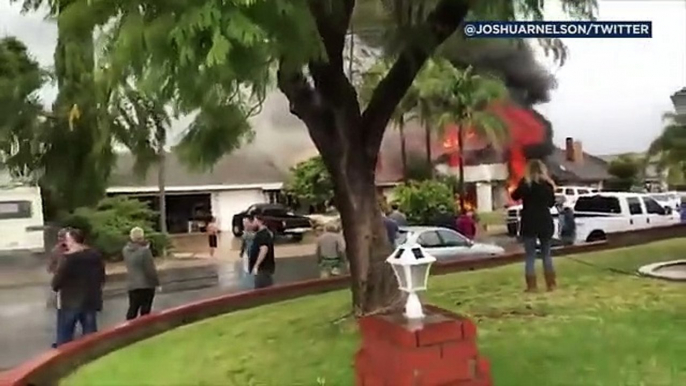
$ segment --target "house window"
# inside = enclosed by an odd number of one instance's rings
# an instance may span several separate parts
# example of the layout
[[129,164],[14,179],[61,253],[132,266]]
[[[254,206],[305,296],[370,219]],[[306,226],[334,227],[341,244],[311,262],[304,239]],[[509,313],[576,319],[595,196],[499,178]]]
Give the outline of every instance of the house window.
[[2,201],[0,204],[0,220],[7,219],[17,219],[32,218],[32,206],[30,201]]

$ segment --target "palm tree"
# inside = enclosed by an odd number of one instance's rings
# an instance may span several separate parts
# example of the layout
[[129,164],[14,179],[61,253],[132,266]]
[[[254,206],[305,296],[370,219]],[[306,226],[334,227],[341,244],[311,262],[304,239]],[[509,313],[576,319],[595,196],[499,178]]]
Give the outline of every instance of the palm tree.
[[[502,82],[496,79],[476,74],[471,66],[462,71],[458,70],[448,62],[443,61],[438,64],[441,68],[439,73],[452,75],[434,79],[431,89],[434,94],[435,112],[434,117],[437,127],[441,130],[452,123],[458,126],[459,175],[458,190],[459,190],[460,210],[464,212],[465,187],[464,178],[464,144],[465,130],[470,130],[477,136],[485,139],[496,148],[500,148],[506,141],[509,135],[506,124],[497,115],[486,109],[494,102],[503,98],[507,95],[507,91]],[[435,99],[440,95],[440,100]]]
[[167,234],[165,176],[167,133],[171,124],[171,119],[163,101],[155,95],[150,95],[136,88],[129,83],[125,83],[111,94],[110,103],[110,112],[114,117],[113,137],[126,146],[135,157],[134,172],[140,176],[144,176],[152,164],[157,164],[158,168],[159,209],[160,213],[159,225],[161,234]]
[[682,181],[686,176],[686,116],[680,115],[673,112],[668,112],[663,115],[663,120],[665,124],[661,134],[651,143],[646,156],[646,160],[651,160],[657,157],[657,164],[658,170],[667,170],[670,177],[677,177]]

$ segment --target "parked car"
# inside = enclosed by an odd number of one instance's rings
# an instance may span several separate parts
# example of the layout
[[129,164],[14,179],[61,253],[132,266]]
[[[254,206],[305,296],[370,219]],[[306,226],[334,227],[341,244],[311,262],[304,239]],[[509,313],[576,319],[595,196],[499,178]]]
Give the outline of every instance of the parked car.
[[608,234],[619,232],[671,225],[679,222],[678,216],[674,216],[670,210],[666,209],[648,194],[621,192],[601,192],[597,194],[579,197],[574,207],[577,237],[575,242],[587,242],[605,240]]
[[400,234],[396,243],[397,245],[410,244],[418,244],[424,248],[428,253],[441,260],[471,256],[491,256],[503,254],[506,250],[498,245],[474,242],[461,234],[451,229],[437,227],[409,226],[399,228]]
[[266,226],[276,235],[286,235],[290,236],[296,241],[301,241],[305,233],[312,230],[312,225],[311,220],[307,217],[295,214],[285,206],[280,204],[254,204],[244,211],[234,215],[232,222],[232,229],[233,233],[237,238],[243,235],[243,219],[250,214],[262,214],[264,218]]

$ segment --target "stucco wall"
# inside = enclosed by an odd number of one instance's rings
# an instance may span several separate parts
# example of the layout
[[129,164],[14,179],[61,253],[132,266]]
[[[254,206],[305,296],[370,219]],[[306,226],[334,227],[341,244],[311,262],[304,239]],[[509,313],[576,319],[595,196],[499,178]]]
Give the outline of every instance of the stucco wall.
[[218,219],[220,230],[227,233],[231,231],[232,221],[234,215],[247,209],[250,205],[258,203],[265,203],[267,201],[262,189],[242,189],[240,190],[229,190],[212,193],[211,202],[213,215]]

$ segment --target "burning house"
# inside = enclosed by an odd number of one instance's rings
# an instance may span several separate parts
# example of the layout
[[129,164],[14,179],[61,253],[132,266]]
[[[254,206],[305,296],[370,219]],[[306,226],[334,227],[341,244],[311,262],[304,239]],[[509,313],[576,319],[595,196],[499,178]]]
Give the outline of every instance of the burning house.
[[[473,52],[462,52],[462,64],[469,63],[482,70],[497,74],[503,80],[509,91],[510,97],[508,103],[491,106],[492,111],[502,119],[509,131],[509,141],[499,150],[483,139],[466,129],[463,158],[458,154],[458,127],[446,127],[441,137],[432,129],[430,147],[433,165],[436,171],[444,174],[458,176],[460,158],[464,163],[464,179],[466,184],[467,202],[481,211],[490,211],[511,203],[509,192],[514,188],[523,175],[527,160],[535,158],[545,160],[557,182],[596,185],[609,177],[603,160],[584,153],[580,142],[568,139],[565,150],[554,147],[552,124],[532,107],[537,104],[549,101],[549,91],[555,87],[555,81],[551,74],[535,60],[534,54],[528,46],[496,44],[479,48]],[[402,179],[401,139],[398,130],[388,130],[382,146],[377,174],[384,181],[398,181]],[[426,159],[427,137],[424,129],[415,123],[407,126],[404,131],[406,154],[412,159]]]

